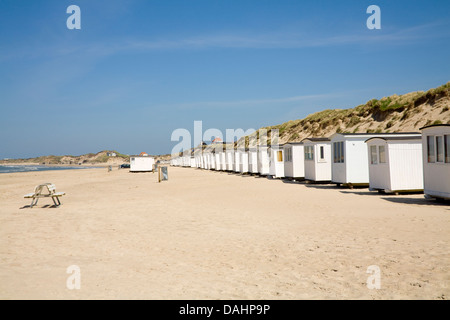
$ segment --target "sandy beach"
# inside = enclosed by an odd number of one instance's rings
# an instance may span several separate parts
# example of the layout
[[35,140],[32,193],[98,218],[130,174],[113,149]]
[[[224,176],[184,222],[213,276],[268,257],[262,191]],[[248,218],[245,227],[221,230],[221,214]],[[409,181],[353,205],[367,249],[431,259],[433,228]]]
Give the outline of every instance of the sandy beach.
[[[169,167],[169,181],[158,183],[156,173],[135,174],[115,168],[110,173],[105,169],[50,171],[0,174],[0,299],[448,299],[450,295],[450,206],[425,200],[423,195],[382,195],[363,189],[352,190],[328,185],[314,185],[195,169]],[[51,208],[51,199],[41,199],[36,207],[29,209],[30,200],[22,197],[43,182],[54,182],[58,191],[66,191],[60,208]],[[67,268],[72,265],[79,266],[81,274],[81,289],[69,290],[66,285]],[[380,268],[381,289],[369,289],[367,268],[374,265]]]

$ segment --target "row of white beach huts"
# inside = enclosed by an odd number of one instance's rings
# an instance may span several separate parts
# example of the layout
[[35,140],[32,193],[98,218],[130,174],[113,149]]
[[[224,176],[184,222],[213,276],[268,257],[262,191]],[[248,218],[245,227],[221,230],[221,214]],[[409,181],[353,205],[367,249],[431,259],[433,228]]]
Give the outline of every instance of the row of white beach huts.
[[259,146],[247,148],[227,148],[225,144],[214,143],[204,148],[198,148],[172,160],[170,165],[187,167],[255,174],[277,178],[285,178],[318,182],[330,182],[338,185],[355,186],[368,185],[370,190],[376,190],[388,193],[423,191],[427,197],[450,199],[450,124],[424,126],[420,132],[402,133],[337,133],[328,138],[307,138],[302,141],[273,146]]

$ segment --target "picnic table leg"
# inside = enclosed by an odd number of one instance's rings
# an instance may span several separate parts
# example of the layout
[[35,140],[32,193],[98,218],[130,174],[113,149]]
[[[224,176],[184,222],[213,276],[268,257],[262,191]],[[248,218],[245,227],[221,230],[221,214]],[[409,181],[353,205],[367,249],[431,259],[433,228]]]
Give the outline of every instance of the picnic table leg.
[[[59,198],[57,197],[52,197],[52,199],[56,207],[59,207],[61,204]],[[55,198],[56,198],[57,201],[55,201]]]
[[32,201],[30,207],[31,208],[36,205],[37,205],[38,201],[39,198],[32,198]]

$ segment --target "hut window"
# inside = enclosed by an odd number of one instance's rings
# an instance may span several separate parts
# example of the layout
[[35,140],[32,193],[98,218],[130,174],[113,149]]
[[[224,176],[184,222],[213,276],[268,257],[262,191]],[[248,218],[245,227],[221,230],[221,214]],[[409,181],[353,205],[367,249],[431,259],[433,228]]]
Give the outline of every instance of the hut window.
[[427,153],[428,163],[434,163],[435,161],[435,153],[434,140],[434,136],[427,136]]
[[278,162],[282,162],[283,160],[283,156],[282,151],[277,151],[277,160]]
[[445,161],[446,163],[450,163],[450,135],[446,135],[444,136],[445,144]]
[[320,146],[320,160],[324,160],[325,159],[324,152],[324,147],[322,146]]
[[288,162],[292,162],[292,148],[288,147],[290,148],[286,148],[286,154],[285,161]]
[[377,158],[377,147],[375,146],[370,146],[371,162],[371,164],[376,164],[378,163]]
[[333,162],[336,163],[337,163],[338,156],[337,143],[335,143],[337,142],[333,143]]
[[343,163],[344,161],[344,142],[340,141],[342,142],[335,142],[333,143],[334,155],[334,163]]
[[305,149],[305,160],[313,160],[314,158],[314,154],[313,147],[311,146],[305,146],[304,151]]
[[444,149],[443,136],[436,136],[436,162],[444,162]]
[[386,163],[385,146],[379,146],[379,162],[382,163]]

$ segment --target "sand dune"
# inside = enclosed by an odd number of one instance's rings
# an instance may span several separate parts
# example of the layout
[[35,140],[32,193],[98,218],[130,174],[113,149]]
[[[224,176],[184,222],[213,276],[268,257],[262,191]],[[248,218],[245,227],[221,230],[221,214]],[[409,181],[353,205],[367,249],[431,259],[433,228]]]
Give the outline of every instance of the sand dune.
[[[158,184],[156,174],[133,174],[125,170],[94,169],[0,174],[0,299],[320,299],[448,299],[450,295],[450,257],[449,246],[450,206],[426,201],[422,195],[389,196],[370,193],[367,189],[351,190],[325,185],[307,185],[255,177],[185,168],[170,168],[169,181]],[[43,182],[54,182],[58,190],[67,192],[60,208],[47,207],[52,200],[42,199],[34,209],[25,208],[30,202],[22,196],[32,191],[34,186]],[[75,264],[81,269],[81,290],[68,290],[66,268]],[[372,265],[380,266],[381,274],[381,289],[367,289],[367,268]]]

